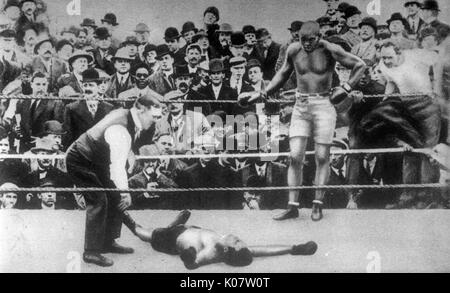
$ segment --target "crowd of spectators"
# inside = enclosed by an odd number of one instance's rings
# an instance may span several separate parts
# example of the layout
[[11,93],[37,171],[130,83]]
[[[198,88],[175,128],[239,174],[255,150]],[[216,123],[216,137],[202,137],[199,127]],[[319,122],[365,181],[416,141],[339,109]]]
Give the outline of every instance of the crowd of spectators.
[[[264,90],[285,60],[288,46],[299,41],[303,20],[293,20],[285,24],[291,34],[283,45],[275,42],[269,28],[260,28],[249,24],[241,28],[222,21],[217,7],[208,7],[203,13],[203,23],[198,27],[190,20],[180,28],[170,27],[165,29],[164,39],[157,44],[149,43],[151,29],[144,23],[137,23],[134,32],[124,39],[116,38],[115,31],[119,25],[116,15],[109,12],[100,20],[87,18],[77,27],[65,28],[51,35],[49,27],[52,17],[46,13],[46,3],[42,0],[7,0],[0,14],[0,126],[0,188],[29,187],[75,187],[67,175],[63,159],[5,159],[5,154],[63,154],[77,138],[115,109],[132,107],[133,99],[149,94],[166,106],[153,113],[154,127],[139,136],[141,148],[132,155],[155,156],[176,154],[245,153],[289,152],[289,126],[293,104],[256,103],[251,106],[237,102],[241,93]],[[332,155],[329,185],[359,184],[409,184],[447,182],[448,174],[425,155],[410,152],[412,148],[445,149],[449,144],[450,45],[449,37],[450,27],[439,19],[440,9],[437,0],[404,1],[404,11],[392,13],[386,23],[379,23],[373,17],[365,17],[359,8],[338,0],[324,0],[325,13],[316,20],[320,25],[322,38],[338,45],[364,60],[367,66],[366,74],[351,94],[353,104],[348,112],[340,115],[332,150],[387,148],[404,147],[406,154]],[[287,185],[287,167],[290,161],[284,157],[271,158],[167,159],[137,161],[130,156],[128,171],[130,188],[260,187]],[[166,193],[148,192],[133,195],[133,209],[281,209],[287,204],[287,191],[241,192]],[[448,208],[449,195],[439,190],[404,190],[394,191],[337,189],[326,193],[326,207],[333,208]],[[2,192],[0,208],[39,209],[85,209],[82,193],[24,193]],[[304,163],[304,185],[314,185],[314,159],[308,157]],[[94,68],[99,76],[98,91],[82,81],[85,73]],[[336,67],[335,85],[346,83],[351,72],[338,63]],[[176,103],[180,100],[235,100],[236,103]],[[244,121],[241,128],[225,123],[230,115],[241,115]],[[76,101],[39,99],[48,95],[84,98]],[[295,72],[281,91],[288,91],[297,88]],[[36,99],[8,99],[6,95],[33,95]],[[399,97],[368,98],[363,96],[386,94],[403,94]],[[309,192],[302,192],[302,198],[313,197]],[[422,92],[424,96],[406,96]],[[280,93],[273,98],[284,98]]]

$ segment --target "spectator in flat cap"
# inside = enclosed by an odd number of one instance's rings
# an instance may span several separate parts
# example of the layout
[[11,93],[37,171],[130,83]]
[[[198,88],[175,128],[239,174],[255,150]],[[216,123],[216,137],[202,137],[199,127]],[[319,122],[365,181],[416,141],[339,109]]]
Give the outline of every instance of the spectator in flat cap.
[[170,27],[168,28],[167,28],[164,34],[164,38],[165,42],[173,56],[175,64],[180,64],[185,63],[185,59],[184,61],[185,56],[184,52],[181,49],[181,45],[180,40],[181,36],[177,29],[174,27]]
[[370,60],[374,62],[376,61],[377,50],[376,46],[378,42],[375,38],[377,31],[377,23],[375,19],[371,17],[365,17],[359,25],[360,29],[360,35],[363,41],[352,48],[352,54],[357,56],[364,60]]
[[[135,78],[130,74],[132,62],[136,59],[130,57],[129,52],[126,48],[120,48],[116,53],[112,59],[116,72],[111,78],[110,81],[109,86],[105,94],[109,97],[114,98],[118,98],[119,94],[134,87],[136,82]],[[117,107],[126,107],[126,104],[122,102],[118,102],[113,104]]]
[[[225,70],[223,61],[220,59],[212,59],[209,63],[209,74],[211,82],[210,84],[200,90],[200,93],[208,99],[213,100],[237,100],[237,93],[227,85],[224,83],[225,75]],[[211,113],[218,111],[224,111],[228,115],[233,115],[233,105],[227,104],[218,104],[214,103],[210,105],[211,109]]]
[[56,87],[58,78],[63,75],[69,72],[69,70],[66,66],[65,63],[58,58],[53,56],[55,52],[54,43],[52,39],[45,38],[39,41],[35,46],[34,51],[37,56],[33,58],[32,62],[33,72],[41,72],[45,74],[49,79],[49,83],[48,87],[49,91],[53,93],[57,91]]
[[258,51],[261,57],[261,61],[263,73],[263,78],[266,80],[271,80],[274,76],[276,72],[275,69],[276,63],[278,59],[280,52],[281,45],[272,40],[272,35],[266,28],[261,28],[257,30]]
[[159,66],[158,62],[156,58],[157,54],[156,50],[158,46],[151,44],[147,44],[144,49],[143,53],[142,54],[144,59],[144,63],[148,66],[150,75],[154,73],[158,70]]
[[[148,87],[150,74],[149,69],[145,63],[140,63],[132,70],[131,74],[135,77],[136,83],[134,87],[119,94],[119,99],[138,98],[142,96],[150,96],[159,102],[162,102],[163,97]],[[127,108],[130,108],[133,104],[129,102]]]
[[197,68],[202,58],[202,54],[201,56],[202,51],[199,45],[195,44],[192,44],[187,47],[185,60],[188,66],[189,72],[196,75],[197,73]]
[[31,59],[20,51],[17,46],[16,39],[16,32],[11,29],[7,29],[0,32],[0,59],[5,60],[13,64],[15,64],[22,69],[26,66],[31,63]]
[[409,30],[408,28],[407,33],[412,37],[410,38],[416,39],[418,34],[422,28],[425,24],[424,20],[420,17],[420,12],[422,5],[422,3],[418,1],[414,1],[406,0],[404,6],[407,12],[407,16],[406,18],[409,25]]
[[359,25],[362,19],[361,14],[362,14],[360,10],[355,6],[349,6],[345,11],[345,16],[347,27],[350,29],[340,37],[350,44],[351,48],[358,44],[362,42],[362,40],[360,36],[359,35]]
[[83,93],[82,84],[82,74],[89,66],[93,61],[93,56],[85,51],[78,50],[73,53],[68,59],[68,63],[72,72],[64,75],[59,78],[57,84],[57,88],[60,95],[62,91],[66,91],[65,87],[71,87],[74,93]]
[[244,76],[245,76],[247,60],[243,57],[234,57],[230,59],[229,63],[231,75],[228,81],[227,80],[227,85],[236,91],[237,95],[241,94],[243,92],[250,92],[254,90],[252,88],[245,79]]
[[415,42],[411,40],[406,37],[406,33],[409,28],[409,25],[406,19],[399,13],[393,13],[387,21],[391,35],[390,40],[394,41],[399,44],[400,48],[403,50],[409,50],[415,48],[416,46]]
[[101,21],[102,25],[103,26],[107,28],[111,36],[112,47],[115,49],[119,48],[121,43],[120,39],[119,39],[115,36],[115,32],[120,23],[117,22],[117,18],[115,14],[111,13],[107,13]]
[[223,25],[222,23],[217,31],[216,31],[218,39],[218,43],[221,45],[218,48],[218,53],[221,58],[225,57],[229,57],[232,55],[230,50],[231,42],[231,35],[233,31],[233,30],[231,25],[227,23],[223,23]]
[[439,19],[440,9],[438,1],[434,0],[425,0],[421,8],[421,13],[422,17],[426,24],[426,26],[430,26],[434,28],[439,32],[442,28],[449,28],[448,24],[440,21]]
[[159,67],[157,71],[150,76],[149,81],[149,87],[153,90],[159,94],[163,96],[169,92],[175,89],[175,83],[172,75],[173,71],[174,60],[171,52],[166,44],[158,45],[156,49],[156,58],[158,61]]
[[104,71],[109,75],[113,75],[115,72],[115,68],[112,59],[115,54],[116,50],[113,48],[111,35],[106,27],[100,27],[95,30],[94,36],[96,47],[93,52],[94,58],[95,67]]
[[113,105],[104,101],[94,100],[98,98],[99,86],[101,81],[100,76],[97,70],[91,68],[84,71],[81,78],[83,92],[85,99],[68,104],[65,108],[64,115],[64,128],[66,129],[67,133],[65,137],[65,145],[70,145],[89,129],[96,124],[108,114],[113,109]]
[[192,38],[198,31],[198,29],[196,28],[194,23],[190,21],[188,21],[184,23],[182,27],[181,34],[186,43],[186,45],[188,45],[192,43]]

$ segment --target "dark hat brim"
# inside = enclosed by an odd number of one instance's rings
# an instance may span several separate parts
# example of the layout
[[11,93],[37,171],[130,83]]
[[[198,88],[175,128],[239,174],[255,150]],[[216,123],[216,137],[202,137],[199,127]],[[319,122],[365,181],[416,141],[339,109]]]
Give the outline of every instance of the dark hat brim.
[[46,130],[48,131],[44,131],[38,134],[39,137],[43,137],[51,134],[56,135],[63,135],[67,134],[67,132],[63,130],[57,131],[50,131]]
[[68,59],[68,63],[71,65],[76,59],[80,58],[84,58],[88,59],[88,63],[92,63],[94,61],[93,57],[89,54],[81,54],[72,56]]
[[105,19],[101,19],[102,24],[104,22],[105,22],[110,24],[114,26],[118,26],[120,24],[116,22],[112,22],[111,20]]
[[51,154],[52,154],[56,153],[56,150],[52,149],[50,149],[39,147],[35,147],[30,150],[33,154],[36,154],[40,152],[45,152]]
[[180,35],[169,37],[164,37],[165,42],[166,41],[170,41],[175,40],[181,38],[181,34],[178,34]]
[[407,1],[406,3],[405,1],[404,7],[406,7],[410,4],[416,4],[420,7],[422,7],[422,3],[418,1]]
[[34,53],[37,54],[39,49],[43,44],[47,42],[51,43],[53,47],[55,46],[54,42],[50,39],[45,39],[37,43],[36,44],[34,48]]

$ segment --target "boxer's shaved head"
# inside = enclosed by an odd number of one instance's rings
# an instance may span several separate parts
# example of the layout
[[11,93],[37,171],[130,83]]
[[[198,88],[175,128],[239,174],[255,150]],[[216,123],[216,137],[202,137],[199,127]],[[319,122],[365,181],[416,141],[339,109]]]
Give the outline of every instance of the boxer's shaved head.
[[300,31],[300,35],[303,36],[312,36],[319,35],[320,33],[320,26],[317,22],[313,21],[308,21],[303,24]]
[[320,26],[317,22],[313,21],[309,21],[304,23],[300,31],[300,39],[303,47],[306,52],[311,52],[315,50],[318,46],[320,38]]

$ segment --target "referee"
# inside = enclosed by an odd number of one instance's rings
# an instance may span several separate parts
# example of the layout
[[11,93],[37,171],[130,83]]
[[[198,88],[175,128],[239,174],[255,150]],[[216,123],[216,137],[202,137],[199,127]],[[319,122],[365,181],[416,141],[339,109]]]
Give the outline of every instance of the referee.
[[[126,165],[129,154],[137,148],[136,141],[142,132],[150,128],[153,124],[152,115],[152,109],[162,107],[153,96],[145,95],[136,100],[132,109],[118,109],[113,111],[74,142],[68,150],[66,160],[68,173],[73,179],[77,187],[88,187],[128,189],[128,182]],[[131,197],[129,193],[109,192],[84,192],[87,209],[84,252],[83,259],[86,263],[92,263],[104,267],[113,265],[113,261],[103,256],[102,253],[114,253],[125,254],[134,253],[133,249],[119,245],[115,240],[120,237],[123,213],[131,204]],[[82,73],[82,85],[85,93],[95,96],[99,89],[100,80],[98,72],[94,69],[88,69]]]

